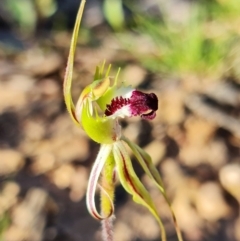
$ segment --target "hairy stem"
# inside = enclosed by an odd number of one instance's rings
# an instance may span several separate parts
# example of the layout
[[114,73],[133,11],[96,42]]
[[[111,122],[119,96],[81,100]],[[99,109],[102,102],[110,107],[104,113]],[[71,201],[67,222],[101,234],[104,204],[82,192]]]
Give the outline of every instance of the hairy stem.
[[[101,191],[100,196],[101,194],[101,212],[103,216],[108,217],[108,218],[102,220],[102,235],[103,241],[113,241],[113,223],[114,215],[111,215],[113,208],[114,192],[115,188],[114,186],[115,178],[114,169],[115,165],[112,153],[111,153],[107,159],[103,169],[101,181]],[[110,214],[111,216],[108,215]]]
[[102,225],[102,237],[103,241],[113,241],[113,221],[114,217],[112,216],[108,218],[101,221]]

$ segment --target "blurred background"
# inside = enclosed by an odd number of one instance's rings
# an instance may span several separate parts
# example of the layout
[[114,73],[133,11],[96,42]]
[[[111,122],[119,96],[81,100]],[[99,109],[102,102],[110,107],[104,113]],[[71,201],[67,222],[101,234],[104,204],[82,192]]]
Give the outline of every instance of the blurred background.
[[[73,96],[77,99],[83,87],[92,80],[95,67],[104,60],[113,64],[112,75],[121,67],[120,78],[142,90],[157,93],[159,100],[159,110],[155,120],[148,122],[135,118],[122,121],[124,134],[144,148],[152,157],[155,164],[162,175],[185,241],[240,241],[240,86],[240,5],[238,0],[87,0],[75,61]],[[99,146],[88,138],[82,130],[75,127],[67,113],[62,94],[62,85],[72,31],[80,0],[0,0],[0,241],[76,241],[101,240],[100,224],[88,214],[85,203],[85,194],[89,173],[98,151]],[[147,210],[135,204],[120,185],[116,191],[116,217],[114,230],[116,241],[159,241],[159,229],[156,222]],[[177,240],[167,205],[157,189],[146,176],[133,158],[135,170],[150,192],[165,223],[169,241]]]

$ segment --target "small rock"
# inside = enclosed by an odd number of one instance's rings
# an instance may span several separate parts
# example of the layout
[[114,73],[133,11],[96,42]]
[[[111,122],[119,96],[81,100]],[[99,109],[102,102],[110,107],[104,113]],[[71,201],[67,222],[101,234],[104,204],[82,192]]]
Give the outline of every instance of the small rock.
[[178,91],[180,89],[174,86],[170,88],[163,92],[161,98],[159,102],[159,110],[158,114],[160,115],[163,122],[171,125],[173,124],[177,124],[183,121],[185,115],[183,103],[183,98],[184,96],[182,91]]
[[235,222],[235,226],[234,224],[235,228],[234,230],[235,232],[235,237],[237,241],[240,241],[240,227],[239,229],[240,225],[240,216]]
[[185,165],[193,167],[204,163],[210,165],[216,169],[218,170],[218,169],[226,163],[227,159],[227,149],[223,141],[210,141],[212,142],[202,144],[198,144],[192,143],[184,145],[180,150],[180,154],[179,155],[181,160]]
[[155,165],[159,164],[159,163],[165,154],[166,150],[166,147],[164,143],[162,142],[157,141],[153,141],[144,148],[145,152],[146,152],[151,156],[153,165]]
[[43,240],[43,232],[45,224],[45,210],[48,194],[42,189],[37,188],[33,188],[28,191],[26,196],[22,203],[17,206],[13,211],[12,220],[12,224],[10,228],[6,232],[4,236],[4,240],[9,241],[20,241],[24,240],[29,241],[39,241]]
[[6,231],[3,236],[5,241],[23,241],[21,240],[31,241],[28,239],[28,235],[26,231],[14,225],[11,225]]
[[204,223],[194,208],[191,204],[191,197],[190,199],[189,194],[186,189],[184,192],[179,192],[177,196],[175,198],[173,202],[173,209],[177,218],[179,226],[189,240],[195,241],[199,241],[203,240],[203,236],[204,236],[202,229],[203,229]]
[[217,170],[224,165],[227,161],[228,157],[227,153],[228,151],[225,143],[221,140],[215,140],[211,142],[206,146],[206,163],[210,164],[213,167]]
[[75,174],[75,170],[74,169],[71,165],[67,164],[64,164],[52,172],[52,174],[50,174],[50,178],[52,179],[54,183],[58,188],[63,189],[69,187],[70,187],[71,183],[72,183],[72,179]]
[[[134,219],[131,223],[132,227],[137,235],[139,237],[148,239],[153,240],[158,238],[160,231],[159,232],[159,227],[151,214],[152,213],[134,213]],[[135,221],[138,220],[137,222]]]
[[26,75],[19,74],[15,74],[10,76],[6,77],[6,81],[2,81],[0,84],[0,111],[10,108],[10,107],[18,109],[21,108],[28,103],[28,94],[34,85],[35,81],[34,79]]
[[89,144],[86,138],[78,136],[72,136],[72,138],[65,138],[67,139],[61,138],[63,140],[60,140],[59,144],[61,143],[61,145],[59,145],[57,139],[55,143],[52,143],[54,150],[53,154],[54,153],[56,157],[56,159],[60,162],[66,162],[76,160],[85,160],[89,154]]
[[220,172],[219,173],[220,181],[223,187],[237,199],[240,204],[240,164],[236,163],[231,163],[233,164],[229,164],[221,168]]
[[[149,239],[154,240],[158,238],[160,233],[159,227],[153,216],[143,207],[136,205],[131,201],[129,204],[124,206],[121,210],[118,215],[120,219],[119,220],[123,221],[130,229],[132,231],[127,233],[133,238],[129,239],[123,235],[123,238],[127,240],[134,240],[134,237],[140,237],[143,239]],[[116,239],[119,240],[121,239]]]
[[7,210],[13,206],[17,201],[17,196],[20,191],[20,188],[18,184],[13,182],[6,182],[4,186],[0,195],[0,216]]
[[187,141],[192,144],[196,144],[201,145],[199,144],[204,144],[209,141],[210,141],[214,134],[216,129],[216,126],[210,122],[207,121],[207,120],[191,116],[193,117],[188,118],[185,124]]
[[114,241],[129,241],[133,240],[134,234],[133,236],[133,231],[131,227],[123,222],[116,222],[116,225],[114,227]]
[[25,93],[21,91],[15,89],[15,90],[8,88],[7,89],[4,85],[0,84],[0,112],[10,108],[20,109],[21,108],[27,104],[27,97]]
[[214,222],[218,221],[220,219],[225,218],[229,215],[230,211],[229,207],[223,197],[222,191],[220,187],[217,183],[212,182],[208,182],[204,184],[198,189],[198,192],[195,200],[196,204],[196,207],[200,216],[205,219]]
[[38,81],[37,87],[38,89],[41,93],[42,94],[48,97],[51,96],[58,96],[56,95],[60,94],[60,87],[54,79],[46,78],[44,79],[39,82]]
[[24,159],[23,155],[19,152],[11,149],[7,149],[5,150],[0,150],[0,175],[7,175],[11,173],[16,172],[24,165]]
[[123,131],[123,135],[131,141],[131,142],[136,143],[138,142],[138,140],[140,129],[140,123],[138,122],[130,122],[132,123],[128,123],[127,127],[122,130]]
[[125,81],[128,81],[126,82],[131,83],[132,86],[135,87],[139,85],[143,82],[146,75],[146,70],[137,65],[130,64],[132,65],[129,65],[124,69],[122,78],[124,82]]
[[32,142],[33,141],[35,141],[43,139],[43,138],[46,133],[46,129],[44,125],[45,124],[38,121],[29,119],[24,121],[24,128],[25,138]]
[[88,175],[89,175],[88,171],[85,167],[81,166],[82,167],[78,167],[72,177],[71,183],[70,186],[71,190],[70,192],[70,196],[71,200],[76,202],[81,200],[85,194],[87,186],[88,180]]
[[25,70],[29,73],[33,75],[42,76],[48,75],[61,68],[62,64],[62,58],[56,52],[52,51],[45,51],[42,49],[38,47],[34,48],[36,49],[28,49],[30,50],[24,52],[22,55],[18,56],[17,60],[17,64],[19,65]]
[[41,174],[49,171],[53,169],[56,163],[56,159],[54,155],[51,153],[46,152],[39,155],[34,158],[34,162],[32,166],[32,169],[35,174]]

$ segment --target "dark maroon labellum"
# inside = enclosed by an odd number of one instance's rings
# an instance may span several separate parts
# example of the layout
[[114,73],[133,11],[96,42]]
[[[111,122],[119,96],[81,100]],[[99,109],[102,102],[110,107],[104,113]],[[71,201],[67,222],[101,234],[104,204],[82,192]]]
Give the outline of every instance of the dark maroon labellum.
[[127,116],[140,116],[144,119],[146,119],[151,120],[155,118],[157,109],[158,109],[158,100],[157,96],[153,93],[148,94],[140,92],[141,91],[134,90],[130,98],[123,98],[122,96],[114,98],[111,102],[111,104],[106,106],[105,114],[106,116],[110,116],[114,114],[117,111],[126,106],[129,108],[129,115]]

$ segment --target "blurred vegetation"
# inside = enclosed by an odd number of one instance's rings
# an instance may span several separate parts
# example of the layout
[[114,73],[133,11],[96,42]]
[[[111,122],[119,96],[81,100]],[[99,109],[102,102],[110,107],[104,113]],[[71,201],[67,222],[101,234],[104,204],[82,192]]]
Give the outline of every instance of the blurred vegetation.
[[23,0],[19,1],[11,0],[3,0],[1,6],[5,12],[4,17],[6,21],[23,33],[28,34],[33,32],[36,28],[37,22],[41,19],[50,17],[56,10],[56,2],[52,0]]
[[[239,73],[237,66],[239,62],[238,58],[240,33],[239,28],[240,18],[239,14],[240,10],[239,0],[212,0],[208,1],[204,0],[192,1],[173,1],[169,8],[169,1],[153,1],[154,4],[148,9],[147,1],[131,1],[113,0],[115,1],[103,0],[102,5],[96,1],[90,4],[97,6],[102,15],[96,22],[102,25],[108,23],[112,29],[112,33],[116,35],[126,49],[132,53],[143,66],[151,71],[180,76],[188,74],[211,76],[214,78],[218,78],[224,75],[236,75],[239,79]],[[63,30],[67,28],[69,19],[71,17],[71,22],[74,23],[74,14],[70,16],[71,14],[76,12],[77,1],[69,1],[69,4],[55,0],[23,0],[19,1],[11,0],[4,0],[1,4],[2,9],[2,18],[6,20],[12,26],[23,34],[28,36],[33,34],[41,24],[45,23],[45,26],[51,22],[51,30],[58,29]],[[149,40],[139,45],[133,46],[138,37],[142,38],[144,36]],[[141,49],[149,49],[149,51],[141,51]],[[72,7],[72,12],[68,10]],[[90,18],[97,17],[92,15]]]
[[10,223],[10,218],[8,214],[9,213],[3,213],[5,214],[1,214],[0,217],[0,241],[4,241],[3,236],[4,231],[7,229],[11,222]]
[[122,28],[124,24],[124,13],[121,0],[104,0],[103,6],[104,14],[106,18],[109,23],[113,28],[113,29],[118,30]]
[[[184,5],[179,11],[178,16],[174,16],[175,12],[171,13],[164,9],[164,4],[159,4],[159,12],[161,12],[161,18],[150,13],[143,14],[139,12],[137,6],[132,6],[135,23],[134,29],[135,33],[148,38],[153,50],[142,54],[138,50],[127,43],[123,37],[121,38],[126,47],[130,46],[129,50],[142,62],[145,67],[154,72],[171,73],[179,75],[192,74],[213,76],[218,78],[235,68],[233,59],[239,42],[240,5],[238,0],[220,1],[196,1]],[[172,7],[178,8],[178,5]]]

